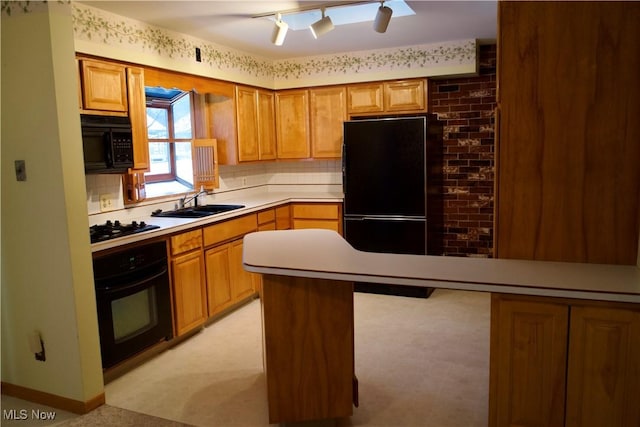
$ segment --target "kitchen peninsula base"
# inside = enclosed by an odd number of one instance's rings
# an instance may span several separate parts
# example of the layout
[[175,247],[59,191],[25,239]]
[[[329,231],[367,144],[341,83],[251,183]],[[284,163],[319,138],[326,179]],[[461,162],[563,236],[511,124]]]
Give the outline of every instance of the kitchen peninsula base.
[[264,275],[262,300],[264,360],[267,385],[269,416],[269,423],[286,423],[347,417],[352,415],[354,398],[358,395],[354,378],[354,343],[353,286],[351,282],[272,275]]
[[326,230],[289,230],[252,233],[244,237],[243,265],[248,271],[264,274],[264,338],[269,406],[271,423],[350,416],[352,408],[347,398],[353,371],[353,282],[399,283],[412,286],[492,292],[489,426],[582,425],[640,425],[640,411],[636,404],[640,383],[640,268],[628,266],[494,259],[484,259],[369,253],[355,250],[337,233]]

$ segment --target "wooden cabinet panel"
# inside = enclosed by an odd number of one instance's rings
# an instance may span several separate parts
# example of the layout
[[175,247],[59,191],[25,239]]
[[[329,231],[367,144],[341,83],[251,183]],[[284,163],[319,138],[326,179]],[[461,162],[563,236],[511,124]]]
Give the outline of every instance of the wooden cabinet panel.
[[134,164],[133,169],[140,171],[149,170],[149,154],[146,115],[146,98],[144,86],[144,69],[137,67],[127,67],[128,106],[129,116],[132,128]]
[[[637,165],[640,158],[640,121],[621,118],[640,117],[640,63],[637,52],[637,42],[640,38],[640,2],[513,2],[499,2],[498,71],[499,137],[497,146],[496,257],[507,258],[636,265],[640,224],[640,169]],[[605,54],[601,46],[608,46]]]
[[275,209],[268,209],[258,212],[257,215],[258,225],[263,225],[267,223],[274,222],[276,217],[275,213]]
[[280,230],[285,229],[291,229],[291,208],[288,204],[284,206],[280,206],[275,209],[276,221],[276,229]]
[[354,352],[353,283],[328,280],[265,275],[263,292],[263,325],[265,368],[270,423],[293,423],[312,420],[347,417],[353,413],[353,402],[357,395],[357,389],[354,390]]
[[291,205],[292,219],[292,226],[294,229],[317,228],[333,230],[342,234],[342,224],[341,203],[294,203]]
[[172,266],[175,326],[177,335],[179,336],[203,324],[207,317],[207,308],[206,291],[204,273],[204,263],[202,251],[195,251],[172,259]]
[[349,85],[347,88],[348,101],[347,102],[347,109],[349,114],[368,113],[380,112],[384,111],[384,99],[383,95],[384,91],[382,83],[369,83],[367,84],[363,84]]
[[633,304],[494,294],[492,298],[491,321],[489,425],[493,426],[635,426],[640,425],[640,408],[637,404],[640,387],[640,306]]
[[276,159],[277,155],[276,132],[276,121],[274,99],[275,97],[273,91],[257,90],[258,102],[259,156],[260,160],[271,160]]
[[240,239],[229,244],[230,258],[230,274],[233,294],[233,298],[237,301],[252,295],[256,290],[255,282],[259,276],[256,274],[246,271],[243,267],[242,262],[243,240]]
[[310,100],[311,144],[313,158],[336,158],[341,157],[341,153],[343,137],[343,123],[347,119],[346,98],[346,89],[343,85],[338,87],[333,87],[313,89],[309,90]]
[[257,214],[250,214],[236,218],[209,226],[204,227],[203,231],[205,247],[226,241],[257,230]]
[[276,116],[277,150],[277,157],[281,159],[296,159],[309,158],[311,154],[310,148],[309,115],[309,103],[307,90],[288,90],[276,92]]
[[385,106],[385,111],[393,112],[402,111],[426,111],[426,87],[424,78],[419,80],[403,80],[391,82],[385,82],[384,86]]
[[208,315],[212,316],[222,311],[232,305],[234,301],[231,286],[230,259],[229,244],[207,250],[205,254],[207,285],[208,309]]
[[338,221],[334,220],[308,219],[301,219],[293,218],[293,229],[327,229],[335,231],[340,233],[340,225]]
[[326,204],[320,203],[296,203],[292,205],[293,217],[296,218],[319,219],[339,219],[340,212],[339,211],[339,205],[331,203]]
[[203,242],[201,229],[197,229],[182,233],[177,235],[171,236],[170,240],[171,244],[171,255],[176,255],[202,247]]
[[568,323],[569,311],[567,305],[540,302],[518,301],[503,299],[494,295],[492,301],[490,369],[490,406],[489,413],[491,426],[536,426],[561,427],[564,422],[565,380],[566,370]]
[[236,105],[237,123],[238,129],[237,133],[238,151],[238,159],[240,162],[245,161],[254,161],[259,160],[259,144],[257,93],[255,89],[237,86],[236,91]]
[[614,309],[602,307],[590,307],[574,306],[571,310],[571,322],[569,350],[566,427],[596,427],[608,425],[614,426],[640,426],[640,407],[638,400],[640,393],[640,306],[636,309]]
[[117,64],[85,59],[80,60],[82,75],[83,103],[84,109],[91,110],[97,110],[126,113],[128,109],[127,96],[127,87],[125,66]]

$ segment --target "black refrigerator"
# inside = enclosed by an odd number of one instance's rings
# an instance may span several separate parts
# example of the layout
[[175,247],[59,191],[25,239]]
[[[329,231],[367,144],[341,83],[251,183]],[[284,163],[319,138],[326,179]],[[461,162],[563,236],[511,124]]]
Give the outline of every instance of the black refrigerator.
[[[344,123],[344,133],[342,166],[344,199],[344,221],[343,228],[345,239],[355,248],[363,251],[387,253],[440,255],[442,250],[442,220],[441,166],[442,124],[433,115],[353,120]],[[431,290],[401,286],[377,285],[359,282],[356,286],[357,291],[413,296],[429,296]]]

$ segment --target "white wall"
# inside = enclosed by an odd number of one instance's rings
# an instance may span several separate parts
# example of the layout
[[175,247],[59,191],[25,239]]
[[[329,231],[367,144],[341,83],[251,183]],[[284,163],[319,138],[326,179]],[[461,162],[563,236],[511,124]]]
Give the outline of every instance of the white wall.
[[[70,4],[59,2],[31,2],[29,14],[15,9],[11,15],[2,14],[1,32],[2,54],[1,118],[2,204],[2,381],[78,401],[85,402],[101,394],[103,386],[85,196],[80,127],[77,102],[77,83]],[[46,362],[36,361],[28,346],[28,334],[40,330],[46,349]],[[17,182],[14,172],[14,160],[26,160],[27,181]]]

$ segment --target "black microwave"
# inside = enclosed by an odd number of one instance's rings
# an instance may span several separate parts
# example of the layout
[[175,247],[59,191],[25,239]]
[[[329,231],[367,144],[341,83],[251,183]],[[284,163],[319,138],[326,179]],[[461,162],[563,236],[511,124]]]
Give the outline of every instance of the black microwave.
[[133,141],[131,124],[128,117],[110,116],[81,115],[81,120],[85,173],[89,174],[126,173],[128,169],[133,167]]

